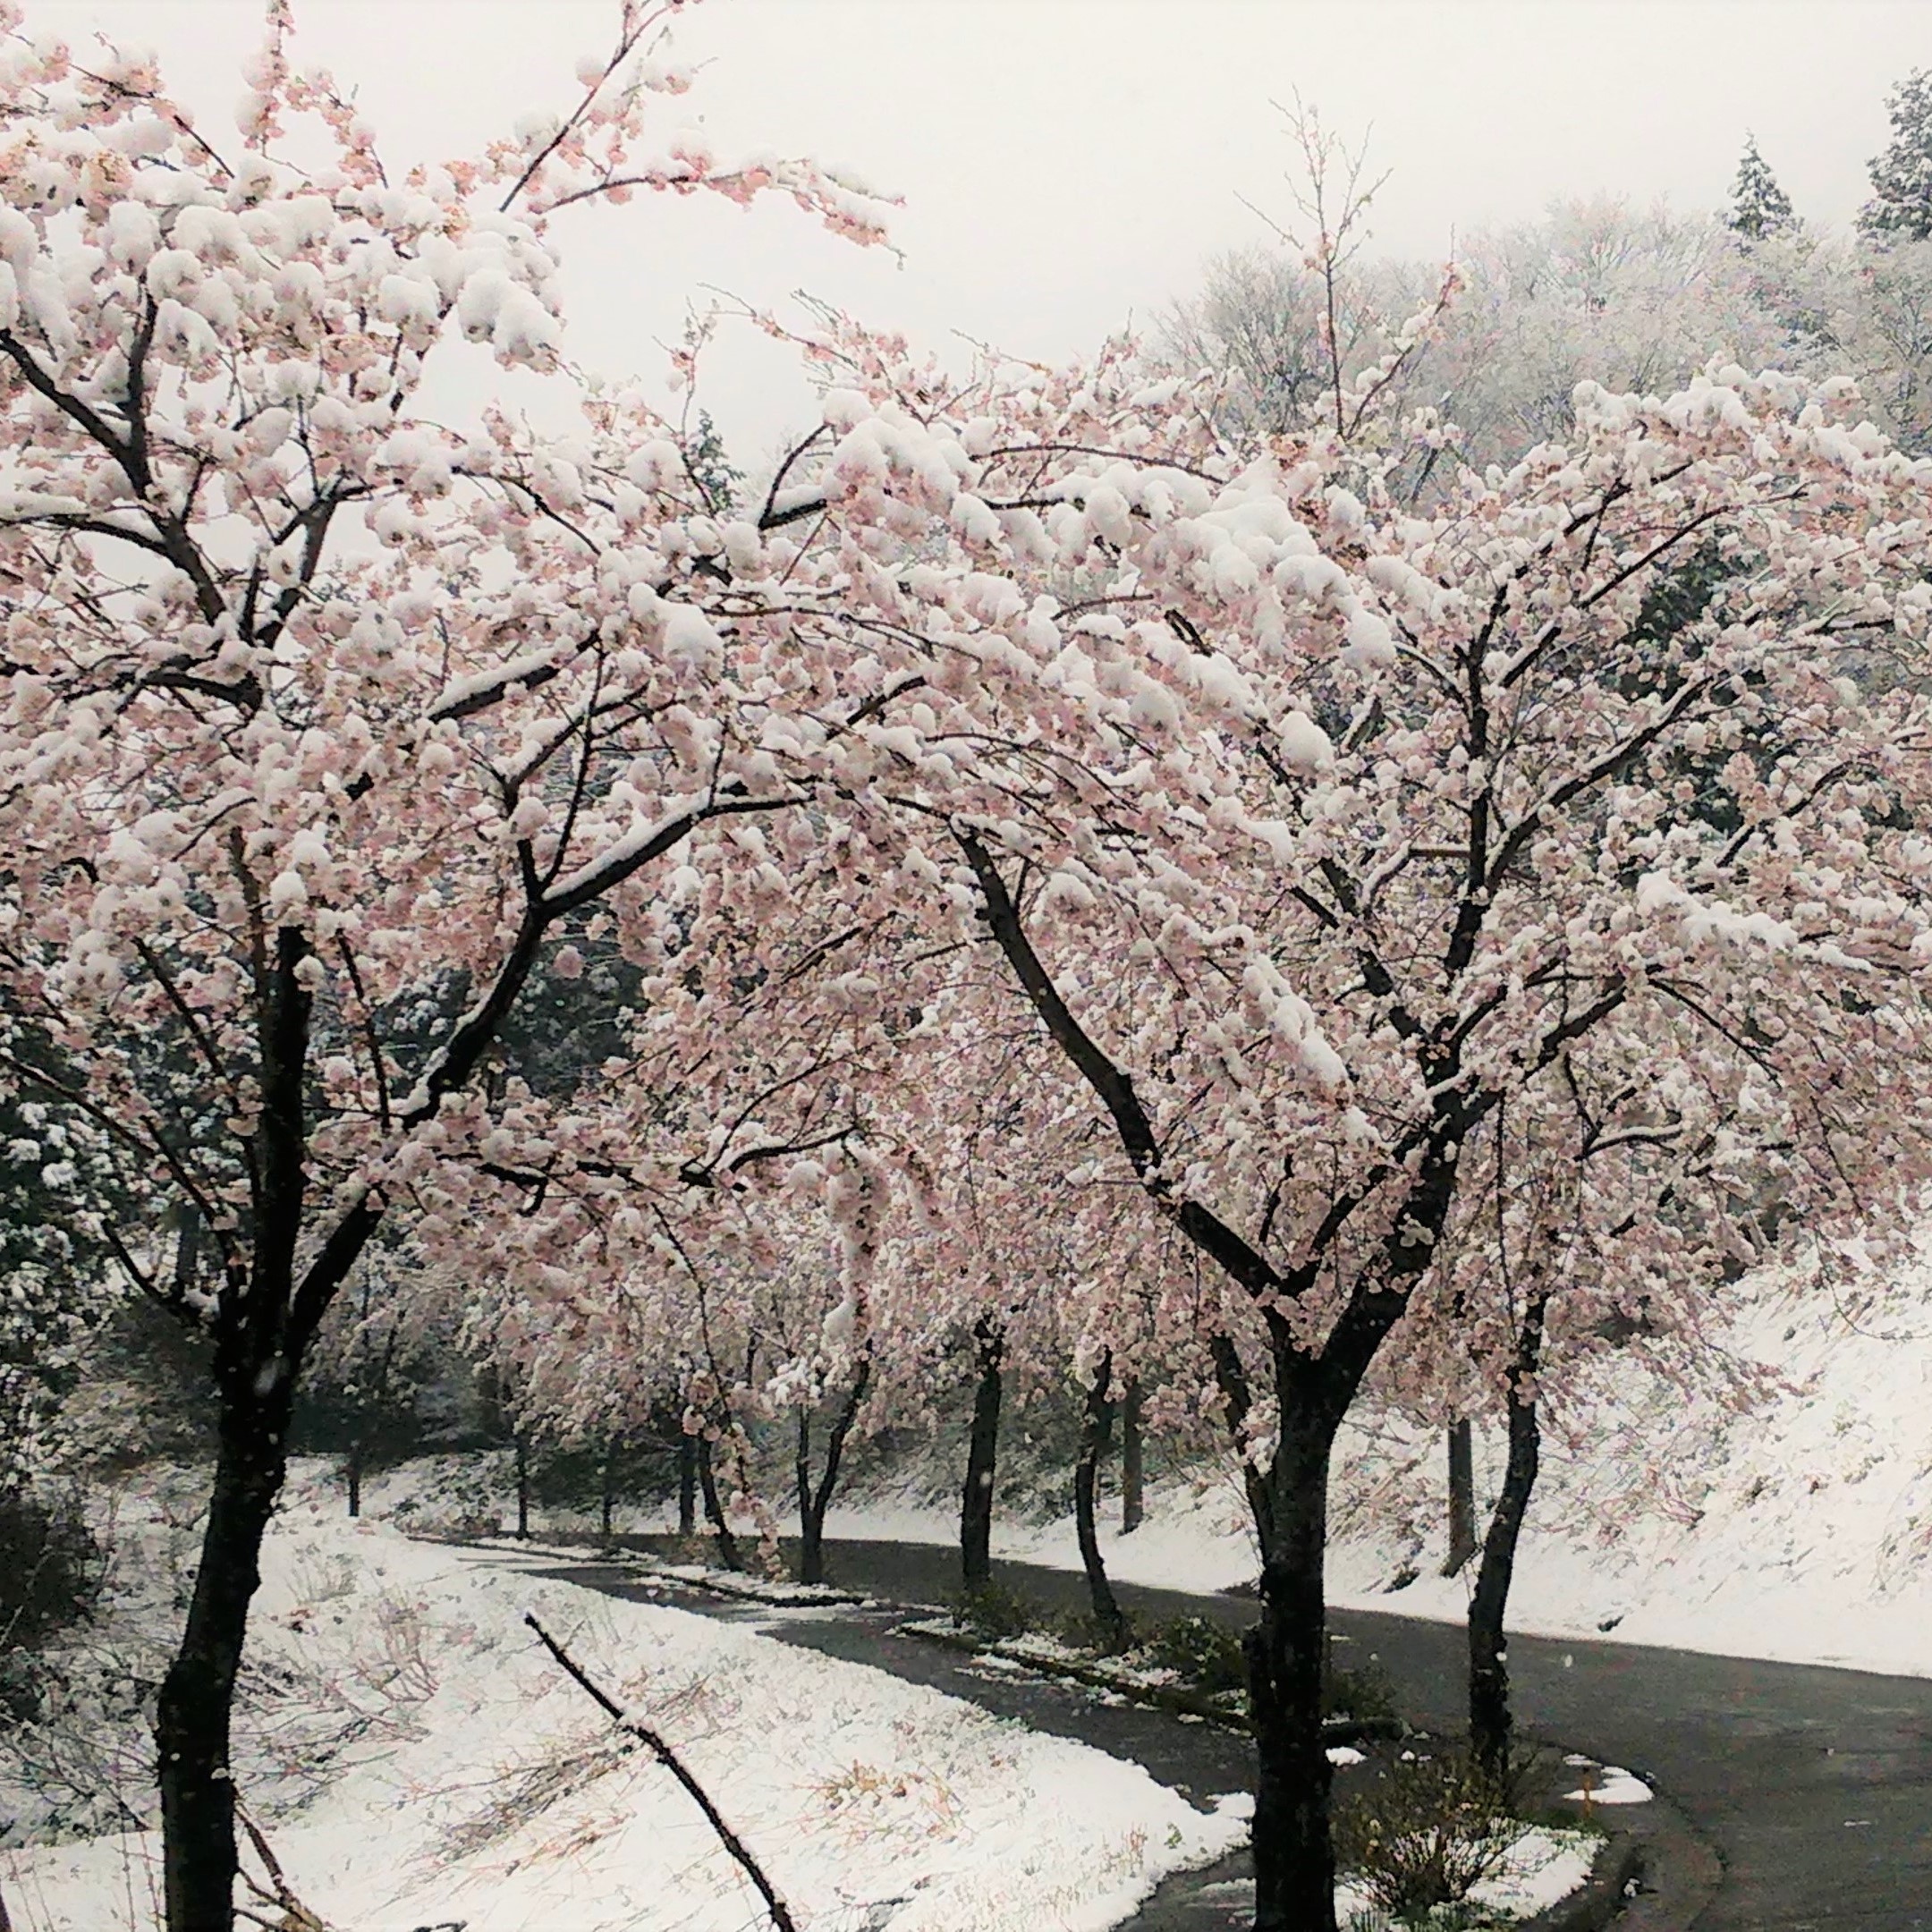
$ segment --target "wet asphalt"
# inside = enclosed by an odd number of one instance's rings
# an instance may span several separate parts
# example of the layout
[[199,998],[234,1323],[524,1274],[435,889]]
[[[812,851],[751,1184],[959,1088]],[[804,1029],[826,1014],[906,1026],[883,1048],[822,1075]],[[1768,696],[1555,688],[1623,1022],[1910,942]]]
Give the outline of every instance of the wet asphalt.
[[[1633,1645],[1513,1637],[1509,1648],[1517,1716],[1524,1733],[1634,1770],[1657,1785],[1665,1814],[1688,1818],[1665,1895],[1637,1902],[1629,1920],[1650,1932],[1694,1925],[1699,1932],[1932,1932],[1932,1682],[1811,1666],[1779,1665]],[[1253,1750],[1245,1737],[1037,1679],[984,1670],[961,1655],[893,1631],[896,1613],[874,1608],[793,1615],[772,1606],[692,1598],[707,1613],[753,1617],[774,1636],[947,1690],[1039,1730],[1072,1737],[1136,1762],[1197,1801],[1250,1786]],[[1330,1623],[1355,1657],[1375,1656],[1393,1678],[1402,1716],[1421,1729],[1445,1733],[1461,1728],[1464,1634],[1461,1627],[1389,1614],[1335,1611]],[[943,1603],[958,1590],[957,1553],[946,1546],[835,1540],[826,1546],[831,1579],[895,1605]],[[1199,1595],[1116,1585],[1129,1614],[1150,1622],[1192,1613],[1242,1628],[1256,1614],[1252,1598],[1228,1592]],[[1080,1607],[1085,1588],[1078,1573],[996,1561],[996,1579],[1051,1609]],[[1220,1911],[1208,1895],[1133,1922],[1136,1932],[1240,1924],[1238,1874],[1223,1872]],[[589,1565],[558,1572],[614,1595],[665,1598],[618,1567]],[[662,1552],[670,1538],[619,1538]]]

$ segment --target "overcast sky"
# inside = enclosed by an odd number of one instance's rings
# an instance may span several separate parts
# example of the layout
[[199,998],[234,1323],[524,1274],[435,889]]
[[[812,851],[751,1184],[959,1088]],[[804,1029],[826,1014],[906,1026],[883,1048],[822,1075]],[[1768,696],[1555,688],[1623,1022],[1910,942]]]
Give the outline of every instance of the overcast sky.
[[[718,152],[763,146],[846,166],[905,200],[891,224],[905,261],[839,242],[777,200],[743,214],[715,198],[574,211],[561,220],[573,355],[608,372],[651,374],[704,284],[767,304],[799,287],[939,347],[957,330],[1041,359],[1070,354],[1193,289],[1211,256],[1267,238],[1241,198],[1290,218],[1282,120],[1270,103],[1299,90],[1342,133],[1368,136],[1372,168],[1394,171],[1374,209],[1375,246],[1407,255],[1445,256],[1455,233],[1532,216],[1553,198],[1603,192],[1703,209],[1724,201],[1748,127],[1805,216],[1842,228],[1866,195],[1865,162],[1885,143],[1885,90],[1916,64],[1932,65],[1931,0],[706,0],[677,21],[677,56],[707,64],[691,94],[663,105],[666,131],[700,120]],[[606,47],[617,13],[614,0],[296,0],[299,63],[319,61],[354,84],[391,160],[464,153],[528,111],[565,103],[577,55]],[[260,37],[257,0],[28,0],[28,26],[77,39],[95,30],[158,47],[171,84],[213,131],[232,129],[237,64]],[[767,445],[801,410],[802,391],[772,345],[741,342],[710,365],[704,394],[734,445]]]

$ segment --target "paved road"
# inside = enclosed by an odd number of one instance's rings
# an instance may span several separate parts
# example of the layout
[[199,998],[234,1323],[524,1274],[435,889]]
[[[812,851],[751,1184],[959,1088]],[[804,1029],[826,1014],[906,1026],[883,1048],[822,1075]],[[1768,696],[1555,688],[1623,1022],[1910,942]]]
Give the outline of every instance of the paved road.
[[[1510,1645],[1518,1715],[1527,1732],[1568,1741],[1649,1776],[1686,1814],[1723,1862],[1716,1894],[1694,1919],[1698,1932],[1932,1932],[1932,1681],[1746,1661],[1644,1646],[1517,1638]],[[1114,1709],[1045,1687],[974,1681],[967,1695],[1040,1727],[1079,1736],[1141,1762],[1164,1780],[1199,1793],[1242,1786],[1250,1756],[1246,1741],[1146,1712]],[[1457,1729],[1462,1707],[1462,1633],[1460,1627],[1385,1614],[1336,1612],[1333,1627],[1359,1651],[1377,1656],[1395,1682],[1404,1716],[1426,1728]],[[941,1602],[956,1589],[956,1553],[942,1546],[837,1541],[827,1546],[834,1579],[899,1601]],[[789,1625],[776,1633],[958,1690],[958,1660],[911,1640],[891,1640],[873,1620],[842,1623],[816,1620]],[[1118,1592],[1129,1612],[1152,1620],[1195,1612],[1239,1626],[1253,1618],[1253,1602],[1228,1593],[1199,1596],[1122,1585]],[[1080,1606],[1084,1589],[1078,1573],[996,1562],[996,1577],[1047,1606]]]

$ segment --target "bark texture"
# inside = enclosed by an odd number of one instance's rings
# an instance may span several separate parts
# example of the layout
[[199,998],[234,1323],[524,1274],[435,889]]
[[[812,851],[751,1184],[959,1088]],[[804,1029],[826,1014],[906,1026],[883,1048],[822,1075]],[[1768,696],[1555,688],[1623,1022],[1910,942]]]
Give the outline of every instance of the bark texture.
[[1323,1416],[1287,1416],[1270,1478],[1273,1508],[1271,1546],[1260,1576],[1261,1619],[1245,1636],[1250,1707],[1258,1750],[1252,1841],[1257,1887],[1256,1932],[1335,1932],[1335,1865],[1329,1831],[1331,1771],[1323,1733],[1322,1682],[1326,1633],[1323,1590],[1327,1473],[1335,1426]]
[[1461,1419],[1450,1424],[1446,1440],[1448,1500],[1448,1551],[1442,1572],[1446,1577],[1458,1575],[1477,1551],[1473,1474],[1472,1427],[1468,1419]]
[[1074,1482],[1078,1541],[1089,1594],[1091,1614],[1104,1646],[1115,1652],[1125,1648],[1128,1636],[1126,1620],[1111,1589],[1097,1538],[1097,1514],[1099,1466],[1111,1444],[1114,1404],[1111,1396],[1111,1352],[1103,1354],[1083,1402],[1082,1425]]
[[1144,1394],[1138,1377],[1127,1380],[1121,1403],[1121,1523],[1123,1534],[1131,1533],[1141,1525],[1145,1509],[1145,1479],[1143,1419]]
[[677,1450],[679,1535],[688,1538],[696,1534],[699,1452],[698,1438],[688,1433],[679,1435]]
[[998,1433],[1003,1390],[1004,1332],[993,1318],[983,1315],[975,1326],[977,1377],[962,1496],[961,1538],[962,1589],[969,1594],[986,1589],[991,1582],[990,1538]]
[[697,1474],[707,1518],[716,1534],[720,1560],[727,1569],[739,1570],[744,1566],[736,1538],[731,1530],[717,1485],[712,1446],[709,1437],[700,1436],[697,1438]]
[[156,1728],[165,1849],[165,1894],[168,1932],[233,1932],[233,1884],[237,1864],[233,1788],[230,1772],[231,1710],[245,1642],[249,1606],[259,1581],[259,1550],[285,1472],[283,1449],[290,1404],[284,1389],[265,1397],[223,1403],[215,1476],[195,1587],[181,1645],[160,1689]]
[[845,1446],[869,1386],[872,1360],[869,1352],[860,1356],[853,1381],[839,1405],[827,1438],[823,1472],[816,1487],[811,1478],[810,1410],[801,1407],[798,1421],[795,1478],[801,1520],[800,1580],[809,1585],[825,1582],[824,1524],[839,1475]]
[[1522,1315],[1507,1382],[1508,1454],[1503,1487],[1487,1529],[1469,1613],[1469,1690],[1471,1753],[1479,1765],[1499,1781],[1508,1776],[1513,1750],[1504,1619],[1521,1528],[1539,1470],[1540,1431],[1534,1378],[1540,1360],[1548,1292],[1540,1288],[1530,1297]]

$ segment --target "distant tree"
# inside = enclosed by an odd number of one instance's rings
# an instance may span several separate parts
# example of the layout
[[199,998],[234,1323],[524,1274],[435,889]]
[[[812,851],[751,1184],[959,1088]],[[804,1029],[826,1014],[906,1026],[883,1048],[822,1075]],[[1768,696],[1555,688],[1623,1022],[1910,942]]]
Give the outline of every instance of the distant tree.
[[360,1516],[363,1478],[377,1457],[415,1448],[420,1436],[414,1399],[436,1364],[436,1335],[396,1283],[400,1257],[380,1246],[372,1249],[346,1290],[334,1301],[318,1334],[311,1365],[296,1411],[297,1423],[321,1446],[342,1456],[348,1515]]
[[[1400,449],[1404,461],[1385,487],[1412,504],[1438,498],[1462,463],[1509,465],[1539,443],[1570,436],[1576,384],[1590,378],[1616,393],[1670,394],[1720,353],[1750,367],[1810,368],[1818,334],[1809,312],[1835,305],[1829,252],[1806,248],[1799,228],[1775,229],[1747,252],[1723,221],[1601,197],[1554,203],[1536,222],[1458,236],[1453,287],[1446,292],[1440,262],[1356,259],[1335,277],[1348,441],[1364,455]],[[1165,319],[1163,355],[1174,369],[1213,368],[1224,378],[1215,402],[1216,428],[1242,448],[1334,415],[1318,323],[1323,284],[1292,254],[1261,250],[1213,263],[1199,294]]]
[[1732,191],[1732,204],[1724,224],[1742,239],[1755,242],[1772,235],[1793,233],[1801,225],[1788,196],[1758,148],[1754,135],[1749,135]]
[[1932,239],[1932,71],[1918,68],[1888,93],[1886,103],[1893,137],[1885,151],[1868,164],[1874,195],[1860,212],[1857,224],[1861,233],[1872,239],[1919,242]]

